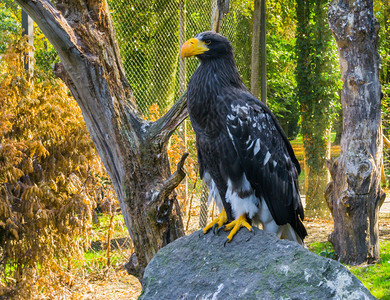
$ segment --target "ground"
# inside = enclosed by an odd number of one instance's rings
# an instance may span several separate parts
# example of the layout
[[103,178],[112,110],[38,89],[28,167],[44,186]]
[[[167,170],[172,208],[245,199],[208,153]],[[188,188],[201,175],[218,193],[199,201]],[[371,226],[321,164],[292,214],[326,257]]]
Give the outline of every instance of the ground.
[[[104,279],[97,280],[88,283],[83,294],[82,299],[86,299],[109,300],[113,299],[117,300],[128,299],[137,299],[142,289],[141,285],[136,278],[127,274],[124,270],[118,269]],[[306,245],[309,245],[315,242],[326,242],[329,234],[333,231],[333,222],[328,220],[312,219],[308,219],[304,222],[308,232],[308,236],[305,240]],[[380,215],[379,227],[381,240],[390,240],[390,216],[387,212]],[[195,216],[194,214],[190,220],[188,233],[194,232],[198,225],[199,214],[196,214],[199,210],[199,208],[195,206]],[[389,211],[390,209],[390,200],[389,203]]]

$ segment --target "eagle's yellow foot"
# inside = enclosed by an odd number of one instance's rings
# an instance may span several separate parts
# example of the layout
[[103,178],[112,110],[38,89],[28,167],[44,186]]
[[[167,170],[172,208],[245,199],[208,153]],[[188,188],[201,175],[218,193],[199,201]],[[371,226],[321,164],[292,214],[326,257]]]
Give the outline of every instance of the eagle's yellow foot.
[[215,234],[215,229],[218,228],[219,228],[228,221],[227,215],[225,210],[223,207],[223,209],[218,217],[214,219],[214,220],[205,227],[203,229],[203,233],[206,234],[212,227]]
[[235,234],[237,233],[240,228],[244,227],[248,229],[249,231],[254,233],[254,232],[251,225],[247,222],[245,214],[243,214],[238,218],[230,223],[225,225],[224,228],[225,231],[231,230],[229,234],[225,243],[226,245],[226,242],[230,242]]

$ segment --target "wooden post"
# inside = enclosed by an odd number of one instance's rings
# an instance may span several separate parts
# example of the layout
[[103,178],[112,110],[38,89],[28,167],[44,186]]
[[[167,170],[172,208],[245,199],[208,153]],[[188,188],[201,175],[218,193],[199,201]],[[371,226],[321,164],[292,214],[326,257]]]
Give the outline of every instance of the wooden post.
[[32,58],[34,54],[33,51],[33,21],[29,16],[23,9],[22,12],[22,25],[23,31],[22,35],[24,36],[27,35],[27,40],[30,47],[28,53],[25,53],[24,58],[24,62],[25,70],[30,71],[34,70],[33,69],[33,63],[31,58]]
[[219,33],[222,22],[223,16],[227,14],[229,12],[229,8],[230,0],[211,0],[211,29],[209,30]]
[[260,20],[261,16],[260,3],[261,0],[254,0],[253,23],[252,42],[251,65],[251,92],[255,97],[259,97],[259,80],[260,62],[260,58],[259,54],[260,50],[260,25],[261,21]]
[[[181,45],[185,42],[186,22],[185,17],[186,1],[184,0],[180,0],[179,3],[179,44]],[[181,95],[185,92],[186,88],[186,68],[184,59],[180,57],[179,60],[179,94]]]
[[260,32],[261,56],[261,101],[266,104],[267,104],[267,83],[266,78],[267,74],[266,57],[266,2],[265,0],[261,0],[261,16],[260,21],[261,19]]

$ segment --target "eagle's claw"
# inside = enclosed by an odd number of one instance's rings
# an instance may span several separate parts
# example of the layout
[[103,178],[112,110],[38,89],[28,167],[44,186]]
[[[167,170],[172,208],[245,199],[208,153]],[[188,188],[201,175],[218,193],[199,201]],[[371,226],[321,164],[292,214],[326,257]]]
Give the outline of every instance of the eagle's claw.
[[226,244],[230,242],[231,241],[227,238],[224,243],[224,247],[226,247]]
[[226,226],[227,225],[222,225],[224,226],[219,227],[217,230],[216,234],[218,235],[221,230],[225,230]]
[[225,231],[230,230],[231,230],[227,238],[229,240],[226,242],[230,242],[235,234],[237,233],[240,228],[244,227],[248,229],[249,231],[253,232],[253,229],[251,225],[247,222],[245,214],[242,215],[233,221],[228,224],[223,227],[225,227],[224,229]]
[[254,232],[253,228],[250,230],[249,230],[251,234],[246,241],[247,242],[254,236],[256,235],[255,230]]
[[223,209],[220,214],[216,219],[212,220],[212,222],[205,227],[203,229],[203,234],[205,234],[211,229],[212,229],[214,234],[215,234],[215,230],[220,228],[222,225],[226,223],[228,219],[227,216],[225,209]]
[[218,223],[217,223],[213,225],[212,229],[214,236],[217,232],[218,233],[220,226],[219,228]]

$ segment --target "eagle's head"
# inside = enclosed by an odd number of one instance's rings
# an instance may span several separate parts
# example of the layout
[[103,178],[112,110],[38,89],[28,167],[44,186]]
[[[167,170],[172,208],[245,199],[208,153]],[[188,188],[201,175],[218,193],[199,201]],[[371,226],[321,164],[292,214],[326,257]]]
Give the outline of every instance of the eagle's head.
[[181,49],[181,58],[187,57],[196,56],[202,61],[215,58],[228,57],[233,57],[233,49],[229,40],[225,37],[217,33],[209,31],[207,31],[198,34],[184,43]]

